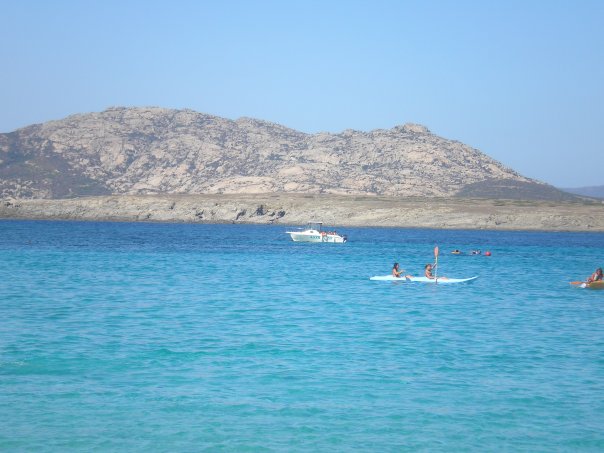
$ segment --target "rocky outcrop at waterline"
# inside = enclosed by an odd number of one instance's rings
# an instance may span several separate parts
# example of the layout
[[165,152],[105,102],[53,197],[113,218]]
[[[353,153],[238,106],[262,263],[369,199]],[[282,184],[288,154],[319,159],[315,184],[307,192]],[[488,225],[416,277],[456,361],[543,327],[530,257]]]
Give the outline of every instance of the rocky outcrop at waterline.
[[44,199],[0,200],[0,218],[109,221],[146,221],[165,222],[285,224],[303,225],[310,220],[319,220],[334,226],[367,226],[458,229],[575,231],[604,231],[604,204],[599,201],[558,202],[506,200],[426,198],[411,197],[407,198],[325,195],[250,194],[224,195],[134,195],[106,196],[57,200]]

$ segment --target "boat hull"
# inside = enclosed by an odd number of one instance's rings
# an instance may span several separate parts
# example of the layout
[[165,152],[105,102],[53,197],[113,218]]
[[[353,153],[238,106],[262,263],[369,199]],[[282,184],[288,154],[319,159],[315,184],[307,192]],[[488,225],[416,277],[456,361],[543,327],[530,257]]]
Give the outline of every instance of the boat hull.
[[601,290],[604,289],[604,281],[596,281],[594,282],[588,283],[584,283],[580,285],[581,288],[597,290]]
[[412,282],[416,282],[444,284],[460,283],[469,282],[474,280],[478,278],[478,276],[467,278],[447,278],[429,279],[426,277],[402,277],[398,278],[391,275],[387,275],[385,276],[378,276],[370,277],[370,280],[377,281],[389,281]]
[[317,233],[299,232],[287,232],[290,236],[293,241],[298,242],[326,243],[343,243],[347,241],[343,236]]

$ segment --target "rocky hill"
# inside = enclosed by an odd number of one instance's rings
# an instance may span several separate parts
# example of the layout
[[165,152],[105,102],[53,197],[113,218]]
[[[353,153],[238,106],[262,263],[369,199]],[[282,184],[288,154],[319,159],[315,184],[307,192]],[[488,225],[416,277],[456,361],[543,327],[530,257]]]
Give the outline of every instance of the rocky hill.
[[550,186],[522,176],[479,151],[461,143],[436,136],[423,126],[408,124],[391,129],[366,132],[347,130],[340,133],[307,134],[272,123],[249,118],[241,118],[235,121],[192,111],[157,108],[111,108],[102,112],[74,115],[61,120],[31,126],[0,135],[0,196],[20,198],[59,198],[111,194],[164,194],[312,193],[400,196],[449,197],[453,196],[563,200],[573,197]]

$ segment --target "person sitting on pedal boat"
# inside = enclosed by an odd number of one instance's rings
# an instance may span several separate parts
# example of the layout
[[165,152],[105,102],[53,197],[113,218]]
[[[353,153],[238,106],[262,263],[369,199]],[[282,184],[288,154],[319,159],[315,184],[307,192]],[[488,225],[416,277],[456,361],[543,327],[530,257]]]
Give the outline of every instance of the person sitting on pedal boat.
[[591,283],[593,282],[600,281],[604,280],[604,276],[603,273],[602,268],[599,268],[587,279],[587,283]]

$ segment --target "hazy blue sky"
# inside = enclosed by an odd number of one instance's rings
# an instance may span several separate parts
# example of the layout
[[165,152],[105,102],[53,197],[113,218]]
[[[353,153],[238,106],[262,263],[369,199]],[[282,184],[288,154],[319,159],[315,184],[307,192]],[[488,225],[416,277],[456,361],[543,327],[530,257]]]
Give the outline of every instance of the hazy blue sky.
[[367,131],[412,122],[423,124],[437,134],[467,143],[526,175],[560,186],[604,185],[602,162],[604,151],[604,1],[307,1],[12,1],[0,0],[2,23],[0,27],[0,132],[81,112],[99,111],[111,106],[157,106],[190,109],[234,119],[245,115],[275,122],[306,132],[337,132],[349,128]]

